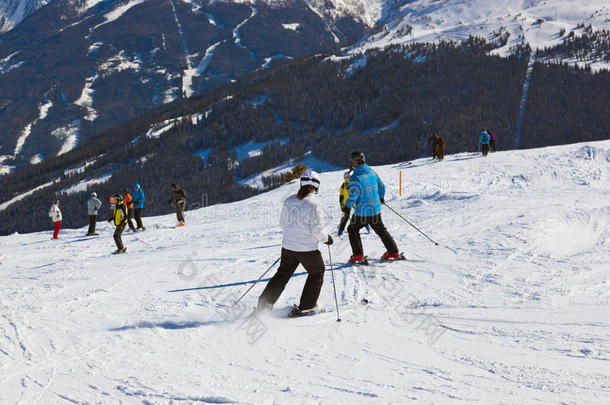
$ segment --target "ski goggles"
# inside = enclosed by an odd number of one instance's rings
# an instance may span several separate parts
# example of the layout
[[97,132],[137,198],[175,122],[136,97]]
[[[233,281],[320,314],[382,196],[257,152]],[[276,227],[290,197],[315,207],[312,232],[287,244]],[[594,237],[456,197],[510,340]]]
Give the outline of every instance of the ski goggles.
[[319,188],[320,182],[318,179],[304,177],[300,179],[300,184],[301,186],[310,185],[316,188],[317,189]]

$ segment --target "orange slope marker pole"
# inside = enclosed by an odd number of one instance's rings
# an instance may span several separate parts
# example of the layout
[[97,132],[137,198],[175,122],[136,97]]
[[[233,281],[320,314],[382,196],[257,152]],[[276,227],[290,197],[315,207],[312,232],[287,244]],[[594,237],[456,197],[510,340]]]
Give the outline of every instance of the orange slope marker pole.
[[399,171],[399,196],[402,196],[402,171]]

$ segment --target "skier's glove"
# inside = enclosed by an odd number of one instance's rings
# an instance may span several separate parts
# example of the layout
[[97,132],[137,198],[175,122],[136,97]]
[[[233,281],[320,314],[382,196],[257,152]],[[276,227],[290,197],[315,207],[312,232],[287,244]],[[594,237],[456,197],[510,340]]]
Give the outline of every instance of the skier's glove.
[[381,196],[380,201],[382,205],[385,204],[384,197],[383,199]]
[[342,210],[343,213],[348,214],[350,213],[351,209],[347,207],[343,207]]
[[333,240],[331,236],[332,235],[328,235],[328,240],[324,243],[329,246],[333,244],[334,241]]

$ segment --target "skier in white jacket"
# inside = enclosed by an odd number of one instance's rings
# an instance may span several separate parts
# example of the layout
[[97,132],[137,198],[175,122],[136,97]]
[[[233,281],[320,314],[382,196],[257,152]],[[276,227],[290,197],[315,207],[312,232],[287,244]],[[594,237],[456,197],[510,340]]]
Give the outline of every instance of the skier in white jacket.
[[52,239],[58,239],[58,235],[61,228],[62,215],[59,206],[59,199],[56,199],[51,207],[49,211],[49,216],[51,219],[54,225],[54,233]]
[[323,213],[320,207],[316,196],[320,183],[320,175],[314,171],[308,170],[300,177],[300,188],[297,194],[287,198],[284,202],[280,217],[280,226],[283,231],[282,251],[280,265],[277,272],[269,282],[259,298],[258,305],[258,311],[271,310],[298,266],[302,264],[305,269],[309,273],[302,292],[299,306],[294,309],[290,316],[303,315],[315,311],[323,280],[325,267],[322,256],[318,248],[318,243],[333,244],[332,237],[326,232],[323,219]]

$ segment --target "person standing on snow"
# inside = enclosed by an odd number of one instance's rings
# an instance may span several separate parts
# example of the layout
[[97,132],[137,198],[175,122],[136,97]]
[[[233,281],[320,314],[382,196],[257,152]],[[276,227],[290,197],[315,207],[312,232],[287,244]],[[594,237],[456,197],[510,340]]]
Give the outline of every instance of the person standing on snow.
[[486,130],[483,130],[480,136],[480,140],[481,150],[483,156],[487,156],[487,155],[489,151],[490,135],[488,134]]
[[437,149],[436,154],[438,158],[439,162],[440,161],[444,160],[446,144],[445,140],[440,136],[437,136],[437,140],[436,149]]
[[489,142],[490,150],[491,152],[495,152],[497,151],[496,146],[496,137],[494,132],[490,131],[489,133],[490,139],[490,144]]
[[382,260],[395,260],[401,257],[396,244],[384,225],[381,216],[381,206],[384,202],[385,186],[375,171],[367,165],[364,153],[356,151],[351,154],[350,162],[354,171],[350,181],[350,194],[345,206],[349,208],[355,207],[355,215],[347,229],[353,254],[348,262],[353,263],[361,263],[365,261],[359,230],[369,224],[374,231],[381,239],[387,251],[382,255]]
[[112,223],[113,223],[116,229],[113,235],[117,248],[114,254],[123,253],[127,250],[123,245],[121,235],[126,225],[128,218],[127,210],[125,206],[123,196],[121,195],[115,195],[110,198],[111,207],[113,211],[112,217],[107,220]]
[[87,203],[89,218],[89,227],[86,236],[95,236],[100,235],[95,232],[98,212],[101,206],[101,200],[97,199],[97,195],[94,191]]
[[438,158],[437,151],[437,147],[438,137],[436,134],[432,134],[428,139],[428,145],[432,152],[432,159],[434,160]]
[[176,215],[178,222],[177,226],[185,226],[184,210],[186,205],[186,192],[179,187],[175,184],[171,184],[172,195],[169,201],[170,206],[175,200],[175,205]]
[[54,231],[52,239],[58,239],[58,235],[61,228],[62,215],[61,211],[59,207],[59,199],[55,199],[54,203],[51,207],[48,214],[52,221],[54,225]]
[[134,206],[132,197],[129,193],[127,189],[126,188],[122,190],[124,201],[127,211],[127,223],[131,232],[136,232],[136,229],[131,218],[132,218],[134,210],[133,207]]
[[283,291],[287,283],[300,263],[309,272],[301,296],[299,306],[294,308],[289,316],[300,316],[317,311],[317,302],[323,282],[325,267],[322,256],[318,248],[318,243],[324,243],[330,246],[333,242],[332,238],[325,230],[322,210],[317,199],[316,194],[320,185],[320,175],[314,171],[308,170],[300,177],[300,188],[297,194],[289,197],[284,201],[280,216],[280,226],[283,231],[283,238],[280,265],[276,273],[266,286],[258,301],[257,311],[270,311]]
[[143,225],[141,219],[145,200],[145,196],[141,188],[140,184],[136,183],[134,186],[134,191],[131,196],[134,207],[135,217],[137,227],[136,231],[143,231],[146,229]]
[[[339,195],[339,199],[341,210],[344,213],[338,228],[338,236],[342,236],[344,232],[345,228],[350,217],[351,209],[344,206],[349,196],[349,190],[350,174],[351,170],[344,173],[344,181],[341,185]],[[369,234],[370,232],[370,228],[367,224],[366,228]]]

